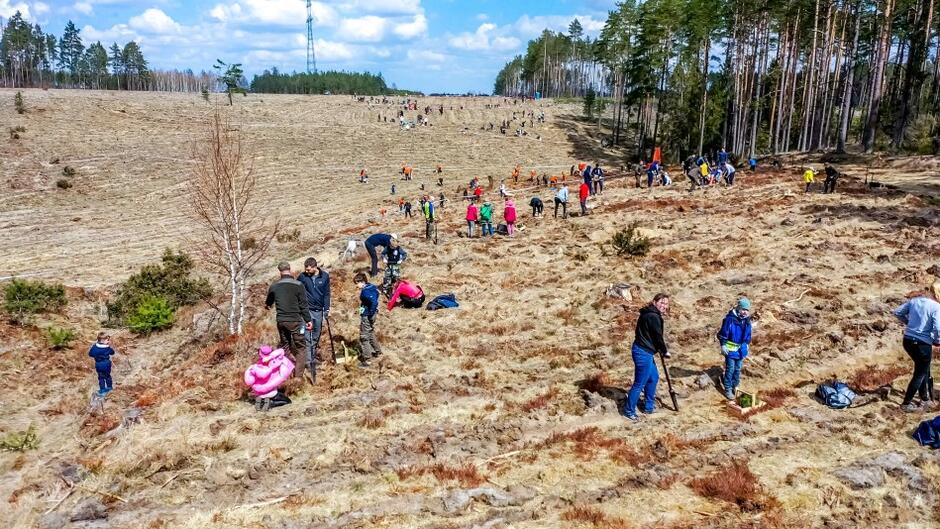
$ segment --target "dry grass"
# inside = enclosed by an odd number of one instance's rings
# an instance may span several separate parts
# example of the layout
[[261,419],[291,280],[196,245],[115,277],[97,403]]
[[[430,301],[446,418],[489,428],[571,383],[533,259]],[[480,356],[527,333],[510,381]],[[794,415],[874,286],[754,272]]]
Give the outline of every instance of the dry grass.
[[774,498],[766,494],[757,478],[751,471],[745,461],[736,461],[707,476],[693,479],[689,484],[690,488],[702,497],[719,500],[737,505],[744,512],[765,511],[779,508],[779,502]]
[[648,460],[648,457],[638,452],[623,439],[606,437],[597,427],[588,427],[564,433],[554,433],[545,440],[535,446],[536,449],[546,449],[558,446],[566,446],[571,445],[573,453],[580,459],[584,461],[592,461],[603,452],[615,462],[636,466]]
[[520,407],[523,411],[527,413],[535,410],[544,408],[558,395],[559,391],[556,387],[551,387],[548,391],[529,400],[523,403]]
[[562,520],[588,525],[596,529],[632,529],[634,526],[624,519],[616,517],[609,516],[599,509],[594,507],[582,506],[575,506],[561,514]]
[[599,393],[611,384],[611,380],[609,376],[606,372],[599,372],[583,380],[578,383],[579,388],[594,393]]
[[872,392],[886,386],[890,386],[898,377],[909,372],[908,368],[897,366],[880,367],[873,365],[867,365],[854,373],[848,383],[851,388],[858,392]]
[[434,476],[438,481],[443,482],[454,481],[465,487],[476,487],[486,482],[486,478],[479,473],[478,469],[474,465],[469,463],[461,466],[449,466],[439,463],[428,466],[412,466],[403,468],[396,471],[398,478],[402,480],[429,475]]

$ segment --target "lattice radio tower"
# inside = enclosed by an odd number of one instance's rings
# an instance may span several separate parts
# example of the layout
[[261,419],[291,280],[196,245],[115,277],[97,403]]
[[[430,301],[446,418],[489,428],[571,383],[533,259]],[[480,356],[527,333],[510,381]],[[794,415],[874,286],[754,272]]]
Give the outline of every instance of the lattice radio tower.
[[307,17],[306,21],[307,25],[307,61],[306,68],[308,73],[317,73],[315,50],[313,34],[313,21],[312,0],[307,0],[306,4],[307,8]]

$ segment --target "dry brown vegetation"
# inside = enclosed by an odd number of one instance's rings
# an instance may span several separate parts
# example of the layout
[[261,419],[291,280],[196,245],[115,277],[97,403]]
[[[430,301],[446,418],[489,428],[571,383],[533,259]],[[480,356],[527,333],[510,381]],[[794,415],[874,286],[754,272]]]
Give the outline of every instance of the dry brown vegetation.
[[[375,121],[376,113],[395,113],[340,97],[250,96],[230,111],[254,153],[259,199],[285,223],[289,237],[274,241],[259,284],[249,285],[248,324],[240,337],[226,338],[208,323],[205,304],[180,311],[176,328],[143,338],[112,328],[116,346],[114,388],[101,413],[88,408],[96,383],[86,348],[103,324],[102,310],[114,285],[170,248],[193,249],[195,222],[185,214],[190,145],[210,107],[179,94],[35,92],[27,128],[51,131],[0,143],[0,225],[0,275],[32,274],[67,283],[68,306],[25,327],[0,318],[0,379],[11,383],[1,394],[0,438],[35,427],[40,443],[34,450],[0,453],[0,517],[12,528],[79,527],[190,529],[342,527],[461,528],[715,528],[930,527],[936,518],[940,469],[907,435],[925,415],[899,413],[897,396],[838,412],[824,408],[810,396],[815,383],[835,375],[864,390],[907,380],[910,368],[891,309],[939,274],[940,236],[936,203],[897,190],[864,188],[864,170],[847,167],[837,195],[803,194],[797,170],[742,172],[734,187],[688,193],[684,186],[639,190],[617,176],[623,155],[572,140],[592,134],[595,125],[561,118],[579,109],[543,100],[549,122],[539,130],[541,141],[482,133],[473,124],[510,118],[514,108],[485,109],[494,100],[425,98],[448,109],[431,127],[405,133]],[[369,370],[323,362],[316,386],[288,383],[292,405],[256,413],[241,380],[259,345],[277,340],[272,315],[262,307],[274,261],[315,256],[333,276],[332,332],[337,353],[358,343],[357,295],[351,278],[369,263],[363,252],[345,261],[339,257],[348,238],[362,239],[376,231],[399,232],[410,255],[403,272],[431,296],[453,291],[462,305],[458,311],[381,310],[377,327],[386,354]],[[449,194],[475,176],[507,177],[515,164],[557,174],[581,158],[600,159],[614,171],[588,217],[532,219],[524,206],[533,190],[516,190],[521,219],[517,238],[465,239],[461,202]],[[666,326],[681,413],[671,412],[662,375],[657,412],[631,425],[615,411],[634,377],[629,350],[638,310],[659,290],[675,296]],[[713,337],[724,315],[741,294],[755,301],[755,339],[742,376],[742,389],[756,391],[767,405],[739,422],[712,384],[723,364]],[[427,169],[442,162],[449,202],[442,214],[438,246],[423,241],[423,221],[399,215],[389,184],[415,203],[423,182],[439,193]],[[636,220],[653,244],[648,256],[625,260],[610,255],[609,240]],[[855,488],[836,471],[896,451],[880,486]],[[51,326],[74,328],[79,335],[71,347],[53,352],[43,330]],[[69,523],[88,501],[100,501],[108,520]],[[632,301],[605,297],[606,288],[619,282],[636,286]],[[77,169],[69,193],[54,188],[65,164]],[[398,180],[398,164],[406,160],[417,168],[414,182]],[[479,489],[470,509],[457,500],[467,489]],[[324,335],[320,355],[328,361],[333,351]],[[0,117],[11,113],[8,97],[0,97]],[[370,184],[357,184],[362,166],[370,170]],[[904,167],[892,161],[892,178],[903,179]],[[283,188],[313,190],[301,198]]]

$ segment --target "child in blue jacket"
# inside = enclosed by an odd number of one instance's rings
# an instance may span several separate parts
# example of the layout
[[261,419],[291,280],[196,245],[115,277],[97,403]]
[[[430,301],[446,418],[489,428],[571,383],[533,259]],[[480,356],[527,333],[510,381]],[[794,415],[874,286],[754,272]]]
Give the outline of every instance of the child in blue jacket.
[[737,388],[740,381],[740,373],[743,361],[748,356],[751,339],[752,327],[750,318],[751,308],[751,302],[746,298],[740,298],[735,306],[725,317],[717,337],[721,347],[721,353],[725,358],[725,369],[723,382],[725,390],[725,395],[728,400],[734,400]]
[[96,343],[92,345],[89,351],[89,356],[94,359],[96,372],[98,377],[99,385],[99,395],[103,396],[112,391],[113,387],[111,372],[112,365],[111,356],[115,354],[114,350],[110,345],[110,336],[104,332],[99,332]]

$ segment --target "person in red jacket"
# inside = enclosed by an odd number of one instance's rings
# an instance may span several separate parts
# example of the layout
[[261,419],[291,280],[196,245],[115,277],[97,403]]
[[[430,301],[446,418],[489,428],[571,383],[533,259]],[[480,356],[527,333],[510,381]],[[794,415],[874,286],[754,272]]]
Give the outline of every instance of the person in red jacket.
[[479,219],[479,212],[475,203],[473,202],[469,202],[467,210],[466,219],[468,227],[468,238],[473,238],[473,229],[474,225]]
[[483,192],[483,188],[481,186],[477,186],[474,190],[473,192],[474,198],[474,202],[479,202],[481,198]]
[[587,183],[583,182],[582,183],[579,190],[579,196],[581,211],[582,216],[588,214],[586,203],[588,197],[590,193],[590,189]]
[[409,282],[405,280],[401,280],[395,287],[392,295],[389,299],[387,306],[389,311],[392,311],[395,306],[400,305],[406,308],[420,308],[423,304],[425,300],[425,294],[420,286]]

